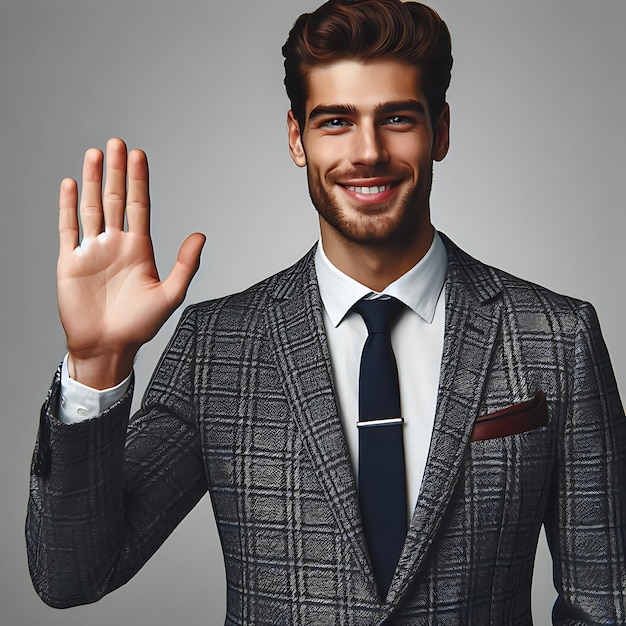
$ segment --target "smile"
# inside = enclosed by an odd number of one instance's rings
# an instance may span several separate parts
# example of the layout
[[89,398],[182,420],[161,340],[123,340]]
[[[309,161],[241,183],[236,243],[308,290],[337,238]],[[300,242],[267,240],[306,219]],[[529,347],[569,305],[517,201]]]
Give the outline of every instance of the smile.
[[[389,180],[380,179],[371,181],[379,184],[364,185],[341,183],[339,184],[347,196],[360,205],[375,205],[389,201],[396,193],[402,180]],[[354,180],[353,183],[362,182],[368,182],[364,180],[363,181]]]
[[392,185],[387,183],[386,185],[376,186],[354,186],[346,185],[345,187],[350,191],[358,193],[366,194],[366,195],[379,193],[385,191],[390,190]]

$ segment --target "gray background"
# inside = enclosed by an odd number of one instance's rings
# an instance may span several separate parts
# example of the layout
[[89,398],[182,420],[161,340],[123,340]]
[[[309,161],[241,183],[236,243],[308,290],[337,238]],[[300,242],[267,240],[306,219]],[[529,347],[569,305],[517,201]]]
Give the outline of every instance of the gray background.
[[[296,15],[317,5],[316,0],[268,0],[264,2],[127,2],[2,0],[0,15],[0,214],[2,435],[0,439],[0,623],[4,625],[201,625],[222,623],[224,612],[223,567],[208,498],[204,499],[132,582],[95,605],[60,612],[42,605],[31,588],[27,572],[23,533],[30,455],[36,432],[39,406],[65,347],[55,304],[56,206],[58,183],[65,176],[79,177],[83,150],[116,135],[147,151],[151,164],[155,246],[161,272],[168,273],[181,239],[194,229],[208,233],[202,266],[186,301],[191,302],[239,290],[297,259],[315,241],[317,228],[302,172],[293,166],[287,152],[281,46]],[[448,22],[453,36],[455,65],[449,97],[452,113],[452,144],[449,156],[436,169],[432,205],[435,224],[475,256],[556,290],[592,301],[597,307],[622,392],[626,387],[626,335],[623,328],[625,251],[625,90],[626,1],[533,0],[513,3],[494,0],[437,0],[433,4]],[[547,624],[553,596],[549,557],[541,544],[533,593],[536,624]],[[173,327],[173,319],[140,355],[137,370],[141,390]]]

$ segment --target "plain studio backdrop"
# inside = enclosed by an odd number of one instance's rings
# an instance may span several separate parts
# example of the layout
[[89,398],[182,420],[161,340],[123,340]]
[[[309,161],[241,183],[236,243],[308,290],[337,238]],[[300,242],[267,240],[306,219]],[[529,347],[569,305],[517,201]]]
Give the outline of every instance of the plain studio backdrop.
[[[224,622],[225,592],[223,565],[208,497],[204,498],[132,582],[94,605],[61,611],[46,607],[35,595],[28,576],[23,532],[30,461],[40,407],[55,368],[64,353],[64,339],[56,311],[55,278],[58,184],[65,175],[79,178],[83,151],[117,135],[148,153],[152,175],[153,234],[160,273],[168,274],[182,238],[196,229],[208,234],[202,265],[185,302],[189,303],[240,290],[297,260],[317,239],[317,222],[307,194],[305,172],[294,167],[287,153],[281,47],[296,16],[315,8],[317,0],[276,0],[235,2],[55,0],[3,0],[0,9],[0,228],[2,384],[2,428],[0,462],[0,623],[7,626],[218,625]],[[553,289],[595,303],[623,396],[626,391],[625,272],[625,184],[626,38],[626,1],[530,0],[515,3],[498,0],[436,0],[433,4],[451,27],[455,63],[449,97],[452,118],[450,154],[435,169],[432,207],[434,224],[475,257]],[[535,624],[547,625],[554,596],[549,555],[542,537],[537,559],[533,599]],[[138,356],[136,404],[181,310]]]

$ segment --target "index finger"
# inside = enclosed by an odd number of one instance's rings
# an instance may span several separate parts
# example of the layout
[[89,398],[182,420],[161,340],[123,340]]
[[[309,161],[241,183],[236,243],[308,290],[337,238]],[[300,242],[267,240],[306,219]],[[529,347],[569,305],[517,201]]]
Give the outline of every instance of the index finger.
[[134,232],[138,234],[149,235],[150,223],[149,175],[147,158],[144,152],[138,149],[133,149],[128,156],[128,181],[127,204],[126,208],[129,232]]

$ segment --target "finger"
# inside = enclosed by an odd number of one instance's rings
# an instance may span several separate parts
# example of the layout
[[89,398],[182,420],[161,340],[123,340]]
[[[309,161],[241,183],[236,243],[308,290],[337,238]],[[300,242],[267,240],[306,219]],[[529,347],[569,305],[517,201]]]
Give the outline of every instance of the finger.
[[106,177],[102,201],[105,229],[122,230],[124,226],[124,213],[126,201],[126,178],[127,156],[126,144],[120,139],[111,139],[107,142],[106,153]]
[[70,253],[78,246],[79,236],[78,218],[77,213],[78,192],[76,180],[67,178],[62,181],[60,188],[59,201],[59,251],[61,255]]
[[95,237],[102,231],[103,225],[102,202],[101,194],[102,192],[102,173],[103,155],[100,150],[94,148],[87,151],[84,158],[80,210],[80,216],[84,237]]
[[128,225],[129,232],[145,235],[149,235],[150,229],[150,209],[149,186],[149,175],[146,155],[142,150],[134,149],[128,154],[128,191],[126,204]]
[[183,301],[190,283],[192,279],[199,267],[201,253],[206,240],[205,234],[195,233],[188,237],[183,243],[179,251],[176,263],[166,280],[162,283],[168,301],[172,307],[176,307]]

